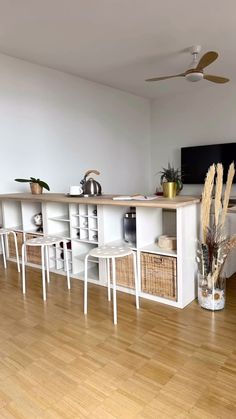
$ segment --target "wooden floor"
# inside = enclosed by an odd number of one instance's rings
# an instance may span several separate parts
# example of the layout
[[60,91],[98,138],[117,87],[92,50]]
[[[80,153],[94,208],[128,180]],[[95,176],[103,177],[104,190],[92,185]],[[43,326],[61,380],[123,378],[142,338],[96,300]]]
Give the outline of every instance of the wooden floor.
[[134,305],[134,296],[118,293],[118,326],[114,327],[112,320],[112,305],[106,301],[106,288],[89,285],[89,315],[85,318],[82,311],[82,282],[73,279],[71,292],[66,291],[66,279],[52,274],[47,303],[42,302],[40,270],[27,269],[27,297],[22,296],[20,279],[14,264],[9,264],[6,272],[0,262],[0,418],[46,418],[89,418],[93,419],[134,418],[142,419],[169,418],[236,418],[236,287],[233,280],[228,280],[227,305],[225,311],[214,313],[202,310],[195,301],[183,311],[141,299],[141,310],[137,312]]

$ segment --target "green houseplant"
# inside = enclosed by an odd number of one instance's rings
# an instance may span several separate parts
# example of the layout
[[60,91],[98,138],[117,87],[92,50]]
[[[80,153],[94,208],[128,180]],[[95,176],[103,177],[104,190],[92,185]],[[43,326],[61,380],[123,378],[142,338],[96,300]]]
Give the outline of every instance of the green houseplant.
[[48,184],[38,178],[31,177],[28,179],[18,179],[20,178],[15,179],[15,181],[23,183],[30,183],[31,193],[34,194],[42,194],[44,188],[49,191],[50,191],[50,188]]
[[174,197],[182,190],[183,186],[182,180],[181,173],[180,169],[176,169],[169,163],[168,162],[168,167],[162,169],[164,170],[160,171],[161,176],[160,181],[163,188],[163,194],[165,197],[172,198]]

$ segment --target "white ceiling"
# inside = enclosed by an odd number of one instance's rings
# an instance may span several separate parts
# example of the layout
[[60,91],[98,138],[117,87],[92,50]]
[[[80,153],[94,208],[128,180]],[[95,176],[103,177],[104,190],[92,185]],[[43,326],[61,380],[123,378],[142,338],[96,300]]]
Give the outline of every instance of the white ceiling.
[[178,73],[186,70],[191,58],[186,49],[194,44],[202,44],[202,54],[208,50],[217,50],[220,55],[219,59],[206,70],[211,74],[228,76],[232,81],[236,81],[236,4],[235,0],[161,0],[8,0],[0,0],[0,52],[16,57],[66,72],[94,81],[142,96],[152,98],[189,91],[196,89],[229,89],[231,84],[217,85],[204,81],[197,84],[188,82],[183,79],[173,79],[156,83],[146,83],[144,78]]

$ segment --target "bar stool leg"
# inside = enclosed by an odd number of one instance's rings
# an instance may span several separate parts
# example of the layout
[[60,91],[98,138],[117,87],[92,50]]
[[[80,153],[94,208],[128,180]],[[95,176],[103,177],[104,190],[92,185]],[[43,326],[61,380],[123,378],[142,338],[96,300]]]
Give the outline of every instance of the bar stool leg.
[[85,271],[84,284],[84,313],[86,316],[87,312],[87,287],[88,271],[87,273],[88,269],[88,255],[89,257],[88,253],[85,258],[85,269],[84,273]]
[[107,276],[108,292],[108,301],[111,301],[111,289],[110,274],[110,261],[108,257],[107,260]]
[[7,268],[6,261],[5,247],[3,234],[1,234],[1,242],[3,257],[4,268],[6,269]]
[[43,295],[43,300],[46,301],[46,291],[45,274],[45,263],[44,258],[45,260],[44,251],[44,247],[42,244],[41,249],[41,255],[42,271],[42,279]]
[[26,254],[25,245],[23,242],[22,247],[22,286],[23,294],[27,293],[26,292],[26,288],[25,273],[25,258]]
[[70,283],[69,266],[68,259],[67,246],[66,241],[63,241],[64,258],[66,267],[67,277],[67,284],[69,291],[71,288]]
[[134,252],[132,252],[133,258],[134,277],[135,279],[135,286],[136,302],[136,309],[139,309],[139,292],[138,283],[137,270],[137,266],[136,253]]
[[116,289],[116,273],[115,262],[115,258],[112,257],[112,272],[113,290],[113,312],[114,324],[117,325],[117,306]]
[[19,255],[17,241],[17,237],[15,232],[14,231],[10,232],[12,233],[14,237],[15,247],[16,256],[17,262],[17,267],[19,273],[20,271]]
[[47,245],[45,245],[45,255],[46,263],[47,279],[47,283],[50,283],[50,279],[49,266],[49,250]]

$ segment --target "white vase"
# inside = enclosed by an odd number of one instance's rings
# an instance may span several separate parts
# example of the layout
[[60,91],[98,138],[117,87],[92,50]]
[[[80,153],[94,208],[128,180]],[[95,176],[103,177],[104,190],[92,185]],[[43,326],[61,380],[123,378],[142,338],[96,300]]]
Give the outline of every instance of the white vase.
[[222,273],[217,279],[217,281],[211,281],[211,277],[209,277],[209,273],[207,278],[202,275],[199,272],[198,277],[198,300],[201,307],[213,311],[222,310],[225,306],[225,301],[226,297],[225,288],[226,282],[225,277]]

